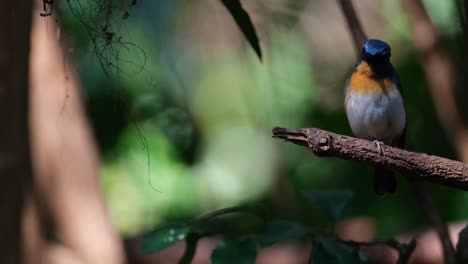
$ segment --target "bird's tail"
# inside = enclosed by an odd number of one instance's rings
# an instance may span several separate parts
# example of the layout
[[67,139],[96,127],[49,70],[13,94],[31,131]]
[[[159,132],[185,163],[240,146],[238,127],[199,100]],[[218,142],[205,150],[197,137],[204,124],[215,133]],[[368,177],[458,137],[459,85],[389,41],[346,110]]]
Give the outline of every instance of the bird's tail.
[[382,168],[376,167],[374,171],[374,175],[373,184],[374,191],[377,195],[382,196],[386,194],[387,193],[394,193],[396,190],[396,186],[397,184],[395,175],[393,171],[387,170]]

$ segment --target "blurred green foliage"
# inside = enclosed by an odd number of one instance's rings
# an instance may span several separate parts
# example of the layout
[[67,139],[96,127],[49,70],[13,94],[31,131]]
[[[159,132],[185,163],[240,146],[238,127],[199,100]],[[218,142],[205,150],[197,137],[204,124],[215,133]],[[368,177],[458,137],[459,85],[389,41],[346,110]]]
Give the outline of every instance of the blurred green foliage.
[[161,229],[157,230],[151,234],[147,235],[143,240],[142,245],[142,254],[149,254],[153,252],[156,252],[171,246],[175,244],[180,241],[185,239],[190,230],[188,226],[183,224],[172,224]]
[[[365,216],[376,220],[378,237],[386,237],[418,228],[426,224],[403,177],[398,177],[398,191],[396,195],[379,198],[372,193],[371,182],[372,168],[364,164],[330,158],[324,159],[316,157],[303,148],[271,139],[271,128],[275,126],[292,127],[316,127],[351,135],[342,105],[344,83],[355,61],[350,38],[339,12],[328,12],[338,8],[333,1],[303,1],[300,9],[295,9],[291,1],[249,3],[246,8],[260,13],[252,15],[261,39],[264,61],[260,63],[222,6],[202,1],[161,0],[157,1],[142,1],[131,9],[128,19],[114,19],[121,39],[107,45],[110,52],[120,52],[113,66],[99,63],[88,29],[72,13],[67,5],[61,5],[63,22],[81,78],[89,114],[103,157],[102,182],[114,223],[125,237],[150,231],[168,222],[185,220],[204,212],[239,204],[260,202],[271,208],[273,216],[290,219],[299,219],[312,227],[328,222],[300,195],[303,190],[326,190],[345,189],[354,192],[354,198],[344,212],[344,217]],[[407,20],[396,1],[387,0],[369,4],[368,10],[372,15],[360,13],[370,36],[385,39],[393,45],[393,63],[401,75],[408,114],[408,136],[411,149],[452,158],[454,154],[437,119],[421,68],[412,48]],[[445,220],[453,221],[468,217],[468,213],[462,206],[468,199],[468,194],[439,186],[432,186],[435,200]],[[429,1],[425,3],[448,43],[452,43],[459,33],[452,1]],[[84,4],[82,12],[94,12]],[[281,8],[294,11],[283,14]],[[142,64],[144,69],[137,74]]]
[[[310,240],[314,238],[320,251],[318,257],[314,257],[315,263],[321,263],[327,254],[333,254],[327,251],[327,247],[320,247],[328,245],[328,251],[330,246],[339,243],[333,239],[322,237],[318,231],[313,233],[310,228],[301,223],[292,221],[271,219],[263,213],[261,207],[231,207],[212,212],[182,224],[174,224],[158,229],[143,237],[142,248],[143,254],[158,252],[182,239],[186,238],[187,248],[192,248],[196,248],[199,238],[214,235],[221,236],[222,240],[211,254],[211,263],[255,263],[256,256],[258,248],[270,246],[279,243],[307,238]],[[347,192],[335,193],[328,195],[324,193],[306,192],[308,197],[320,197],[320,199],[312,199],[308,202],[319,207],[325,215],[332,211],[336,213],[335,218],[339,218],[342,210],[336,210],[336,199],[340,200],[339,207],[344,208],[350,198]],[[188,249],[179,263],[189,263],[194,255],[187,255]],[[336,256],[346,258],[347,253],[339,252]],[[350,248],[351,253],[358,253],[358,248]],[[252,223],[247,225],[244,223]],[[344,197],[349,199],[342,199]]]
[[319,264],[361,264],[370,263],[365,255],[357,253],[355,251],[352,247],[338,242],[332,239],[323,237],[325,238],[319,238],[319,242],[313,250],[312,263]]
[[254,264],[256,257],[256,246],[254,242],[250,240],[239,241],[237,240],[229,240],[225,241],[222,241],[218,247],[213,251],[211,258],[211,264],[225,264],[229,263],[250,264]]

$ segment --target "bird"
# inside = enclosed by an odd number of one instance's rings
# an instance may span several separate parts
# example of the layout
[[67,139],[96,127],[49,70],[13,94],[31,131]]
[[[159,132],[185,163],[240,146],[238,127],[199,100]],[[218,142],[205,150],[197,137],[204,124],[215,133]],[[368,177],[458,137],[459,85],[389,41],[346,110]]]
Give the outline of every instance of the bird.
[[[405,148],[406,120],[406,111],[401,83],[399,75],[393,66],[390,61],[391,53],[391,49],[390,45],[383,41],[378,39],[368,39],[363,45],[360,56],[345,84],[345,108],[348,121],[354,136],[362,139],[371,140],[374,142],[380,155],[384,155],[382,148],[383,145],[388,145],[400,148]],[[395,192],[397,183],[394,172],[377,166],[374,170],[373,181],[373,188],[375,193],[379,196]]]

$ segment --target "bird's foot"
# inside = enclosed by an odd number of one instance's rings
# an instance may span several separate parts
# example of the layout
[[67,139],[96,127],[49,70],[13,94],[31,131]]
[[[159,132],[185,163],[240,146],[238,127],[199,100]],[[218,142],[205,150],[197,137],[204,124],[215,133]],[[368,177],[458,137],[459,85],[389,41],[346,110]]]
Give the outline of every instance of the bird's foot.
[[381,156],[383,156],[383,151],[381,146],[385,145],[384,142],[377,140],[372,141],[374,142],[374,143],[377,147],[378,151]]

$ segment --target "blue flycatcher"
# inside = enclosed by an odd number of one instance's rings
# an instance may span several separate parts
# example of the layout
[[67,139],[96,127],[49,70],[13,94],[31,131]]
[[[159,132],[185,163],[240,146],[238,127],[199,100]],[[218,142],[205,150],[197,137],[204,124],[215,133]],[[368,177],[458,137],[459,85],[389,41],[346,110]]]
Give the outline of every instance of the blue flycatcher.
[[[375,39],[369,39],[364,43],[361,55],[346,83],[346,89],[345,106],[348,120],[353,133],[357,137],[369,140],[373,140],[380,154],[383,155],[381,146],[384,144],[402,148],[404,148],[405,144],[406,114],[400,80],[399,76],[390,61],[391,51],[390,47],[386,42]],[[396,190],[396,179],[394,173],[391,171],[376,167],[374,173],[373,186],[374,190],[377,195],[383,195],[387,193],[394,193]]]

